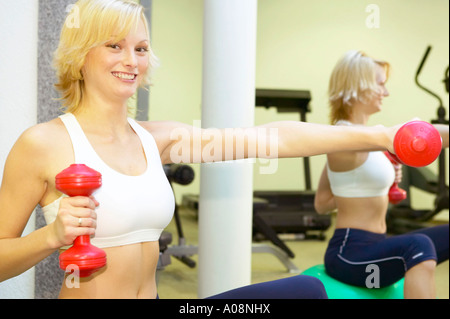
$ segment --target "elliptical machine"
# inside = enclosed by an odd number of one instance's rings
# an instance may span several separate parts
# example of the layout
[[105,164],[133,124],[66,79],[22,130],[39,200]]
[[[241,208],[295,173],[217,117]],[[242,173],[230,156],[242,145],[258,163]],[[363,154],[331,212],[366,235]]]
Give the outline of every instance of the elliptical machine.
[[[446,184],[446,151],[443,149],[438,158],[438,176],[428,167],[413,167],[403,166],[403,179],[399,186],[407,191],[407,199],[395,205],[391,205],[388,211],[387,218],[388,233],[399,234],[426,227],[426,222],[430,220],[444,209],[449,209],[449,188]],[[439,105],[437,109],[437,119],[431,119],[431,124],[444,124],[449,125],[449,121],[446,118],[446,109],[444,108],[442,99],[435,93],[424,86],[419,82],[419,76],[432,48],[428,46],[416,72],[415,81],[418,87],[434,97],[438,100]],[[429,193],[436,195],[433,208],[429,210],[415,209],[411,206],[410,195],[410,187],[415,187]],[[443,82],[447,93],[449,92],[449,67],[445,70]]]

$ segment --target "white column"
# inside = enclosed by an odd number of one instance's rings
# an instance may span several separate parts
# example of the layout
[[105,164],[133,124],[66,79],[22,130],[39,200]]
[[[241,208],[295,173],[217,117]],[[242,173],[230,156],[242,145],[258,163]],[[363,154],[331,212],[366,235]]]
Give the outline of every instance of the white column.
[[[21,133],[27,128],[35,124],[37,120],[37,57],[38,31],[38,1],[20,0],[13,1],[0,1],[0,28],[2,36],[2,48],[0,52],[0,172],[0,181],[2,178],[4,165],[9,151]],[[4,282],[0,283],[0,298],[34,298],[34,267],[23,274]],[[24,232],[23,236],[34,230],[34,214]],[[14,211],[9,215],[14,219]]]
[[[199,221],[199,232],[198,297],[202,298],[251,283],[251,254],[253,167],[250,161],[239,161],[210,164],[202,164],[200,178]],[[203,80],[202,107],[202,128],[211,128],[249,127],[254,125],[255,82],[256,33],[257,0],[204,0]]]

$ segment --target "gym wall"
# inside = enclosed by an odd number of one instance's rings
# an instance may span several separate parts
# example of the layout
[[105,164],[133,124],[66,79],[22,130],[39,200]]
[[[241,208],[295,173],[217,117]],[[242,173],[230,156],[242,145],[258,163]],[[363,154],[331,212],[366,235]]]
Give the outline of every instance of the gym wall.
[[[3,175],[3,167],[7,156],[14,143],[23,131],[37,122],[37,73],[38,69],[37,58],[38,34],[37,30],[38,10],[38,1],[18,0],[12,4],[7,1],[0,1],[0,27],[2,39],[2,48],[0,52],[0,98],[0,181]],[[4,282],[0,283],[0,298],[32,298],[34,294],[34,267],[23,274]],[[26,227],[23,236],[34,230],[35,214],[33,214]]]

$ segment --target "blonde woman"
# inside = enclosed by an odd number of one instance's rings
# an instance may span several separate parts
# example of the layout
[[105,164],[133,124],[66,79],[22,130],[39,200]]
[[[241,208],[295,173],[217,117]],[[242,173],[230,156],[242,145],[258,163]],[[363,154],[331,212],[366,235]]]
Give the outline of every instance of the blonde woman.
[[[91,235],[93,244],[107,252],[107,265],[89,277],[80,279],[80,288],[71,288],[61,285],[60,298],[157,298],[155,275],[159,253],[158,240],[161,232],[171,220],[174,207],[174,198],[161,164],[173,162],[173,148],[181,141],[171,138],[171,131],[181,128],[186,132],[193,132],[193,128],[184,124],[172,122],[137,122],[127,116],[127,101],[140,85],[148,84],[148,76],[155,64],[155,58],[151,50],[146,22],[142,7],[133,1],[119,0],[81,0],[76,3],[80,19],[79,28],[70,28],[64,25],[55,58],[58,82],[56,86],[61,93],[65,114],[48,122],[31,127],[22,134],[10,152],[5,165],[0,195],[0,281],[16,276],[41,261],[55,251],[70,246],[78,235]],[[371,149],[392,149],[392,141],[397,128],[382,128],[337,127],[296,122],[268,123],[260,128],[276,128],[278,132],[277,144],[279,157],[307,156],[340,150]],[[327,298],[323,286],[317,279],[306,276],[296,276],[286,279],[244,287],[216,297],[222,298]],[[55,187],[55,176],[74,162],[86,164],[102,174],[103,186],[90,197],[64,197]],[[48,224],[23,238],[21,234],[36,204],[42,207]],[[233,159],[250,156],[247,151],[238,156],[231,144],[230,149],[209,154],[208,161],[226,160],[223,154],[234,154]],[[189,157],[184,157],[185,162],[203,162],[204,158]],[[249,149],[258,146],[258,140],[244,142]],[[236,144],[244,141],[236,133]],[[192,148],[192,133],[187,147]],[[203,148],[209,139],[200,143]]]
[[[401,167],[392,165],[383,152],[345,151],[327,154],[327,164],[321,177],[315,199],[315,209],[322,214],[337,209],[336,231],[330,241],[325,257],[325,266],[328,273],[333,277],[349,284],[366,287],[366,266],[375,264],[380,268],[380,286],[387,286],[405,277],[404,292],[405,298],[434,298],[434,271],[436,264],[448,259],[449,231],[448,224],[401,236],[387,238],[385,218],[388,206],[388,191],[395,179],[398,183],[401,178]],[[389,74],[390,66],[387,62],[374,59],[359,51],[348,51],[337,63],[332,73],[329,83],[329,98],[331,109],[330,115],[332,124],[343,127],[365,127],[371,115],[381,111],[383,99],[389,95],[386,84]],[[448,126],[438,125],[437,129],[442,133],[444,147],[448,147]]]

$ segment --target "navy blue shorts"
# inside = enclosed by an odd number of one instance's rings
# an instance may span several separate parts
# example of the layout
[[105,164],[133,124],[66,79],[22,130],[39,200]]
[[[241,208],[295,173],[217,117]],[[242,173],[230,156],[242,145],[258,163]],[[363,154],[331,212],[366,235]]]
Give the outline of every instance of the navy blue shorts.
[[329,243],[325,256],[325,267],[328,274],[332,277],[342,282],[357,286],[366,287],[366,280],[371,273],[373,265],[378,266],[380,287],[384,287],[392,284],[404,277],[406,271],[425,260],[435,260],[439,263],[449,258],[449,224],[421,229],[417,231],[390,237],[384,234],[379,234],[357,229],[336,229],[334,234]]
[[209,299],[328,299],[324,286],[320,280],[314,277],[303,275],[297,275],[295,276],[246,286],[234,289],[208,298]]

